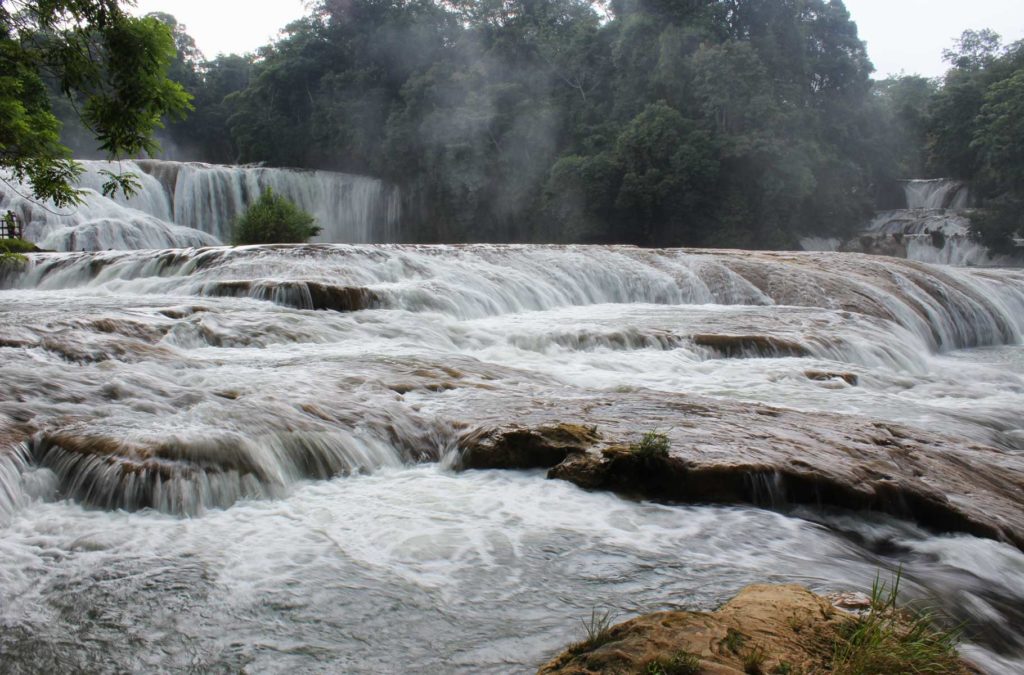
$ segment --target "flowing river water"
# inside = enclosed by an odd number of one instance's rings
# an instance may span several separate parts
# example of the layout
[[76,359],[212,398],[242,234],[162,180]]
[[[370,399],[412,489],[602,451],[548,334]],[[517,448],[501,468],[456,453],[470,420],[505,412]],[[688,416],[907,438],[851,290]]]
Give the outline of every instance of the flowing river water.
[[[579,621],[607,609],[620,618],[664,608],[713,608],[750,582],[797,581],[820,591],[869,588],[875,576],[905,565],[907,599],[924,599],[969,624],[965,654],[992,674],[1024,669],[1024,554],[1012,544],[961,534],[940,534],[891,516],[824,508],[660,504],[584,490],[536,471],[456,471],[461,437],[480,425],[515,422],[524,410],[587,425],[577,412],[601,404],[604,417],[640,433],[674,424],[654,408],[669,401],[792,409],[828,428],[840,413],[853,426],[889,421],[994,449],[1005,473],[1024,473],[1024,272],[956,269],[848,254],[780,254],[597,247],[311,245],[33,255],[26,266],[0,275],[0,378],[0,669],[9,672],[529,672],[583,632]],[[771,347],[722,354],[699,335],[767,336]],[[723,426],[715,453],[743,455],[744,438],[759,430]]]

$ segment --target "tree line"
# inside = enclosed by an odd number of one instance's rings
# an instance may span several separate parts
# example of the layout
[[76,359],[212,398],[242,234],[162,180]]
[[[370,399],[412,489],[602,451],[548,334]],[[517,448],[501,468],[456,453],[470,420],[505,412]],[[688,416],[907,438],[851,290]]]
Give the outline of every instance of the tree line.
[[978,230],[991,245],[1005,247],[1020,226],[1024,161],[1024,55],[1020,42],[1004,48],[990,31],[967,31],[946,55],[951,70],[939,82],[913,76],[871,81],[872,65],[843,2],[834,0],[473,0],[316,0],[303,18],[287,26],[279,40],[252,53],[204,59],[184,28],[168,14],[154,15],[170,28],[178,51],[169,76],[193,94],[193,112],[164,131],[164,145],[176,158],[317,168],[375,175],[400,185],[405,199],[403,221],[407,239],[425,242],[494,241],[611,243],[669,246],[793,247],[800,235],[847,236],[864,224],[876,207],[892,203],[898,178],[938,176],[968,179],[985,210],[976,220]]

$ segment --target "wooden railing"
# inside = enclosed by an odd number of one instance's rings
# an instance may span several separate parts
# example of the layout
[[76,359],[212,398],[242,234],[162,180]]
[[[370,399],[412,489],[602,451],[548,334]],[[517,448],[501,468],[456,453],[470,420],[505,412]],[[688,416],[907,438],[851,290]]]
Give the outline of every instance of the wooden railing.
[[13,212],[9,211],[0,218],[0,239],[19,239],[23,238],[23,223]]

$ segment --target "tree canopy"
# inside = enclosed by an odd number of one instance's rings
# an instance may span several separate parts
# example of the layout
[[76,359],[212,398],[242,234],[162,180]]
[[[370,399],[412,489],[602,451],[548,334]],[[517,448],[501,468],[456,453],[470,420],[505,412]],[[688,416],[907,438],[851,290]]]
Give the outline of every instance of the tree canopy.
[[[75,203],[80,198],[72,183],[81,170],[60,140],[61,125],[54,113],[54,94],[65,98],[76,116],[94,136],[100,149],[111,157],[158,151],[153,135],[165,116],[183,116],[190,103],[183,86],[167,77],[167,69],[177,54],[171,31],[155,18],[138,19],[127,14],[117,0],[48,0],[44,2],[1,0],[0,5],[0,170],[16,180],[30,183],[36,199],[49,199],[59,206]],[[131,175],[110,173],[104,190],[132,189]]]
[[281,39],[244,58],[234,56],[196,62],[184,80],[194,84],[197,113],[167,131],[175,145],[193,147],[196,159],[330,169],[378,175],[403,187],[405,231],[420,241],[494,240],[754,246],[789,246],[805,231],[849,231],[867,215],[885,170],[870,144],[877,111],[869,77],[872,68],[844,5],[837,0],[698,0],[694,2],[549,0],[317,0],[304,18],[287,26]]
[[939,81],[908,75],[872,82],[872,64],[841,0],[374,0],[315,0],[306,16],[284,28],[281,39],[250,54],[204,59],[183,27],[169,14],[150,15],[170,29],[173,76],[195,94],[195,113],[161,132],[177,158],[328,169],[377,175],[402,187],[404,237],[423,242],[503,241],[790,247],[803,235],[847,236],[864,224],[874,208],[895,208],[901,201],[897,178],[952,177],[970,181],[979,200],[988,206],[987,241],[1005,246],[1020,228],[1024,86],[1021,45],[1003,47],[993,31],[966,31],[945,54],[951,70]]

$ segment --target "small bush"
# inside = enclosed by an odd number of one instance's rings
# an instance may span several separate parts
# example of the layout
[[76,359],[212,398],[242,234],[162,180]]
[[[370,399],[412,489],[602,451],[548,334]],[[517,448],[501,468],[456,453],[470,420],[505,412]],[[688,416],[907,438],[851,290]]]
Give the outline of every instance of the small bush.
[[31,242],[21,239],[13,238],[15,239],[0,239],[0,265],[14,265],[19,266],[27,261],[27,258],[22,254],[34,251],[36,246]]
[[17,254],[33,252],[36,246],[31,242],[21,239],[13,238],[15,239],[0,239],[0,254]]
[[644,459],[658,459],[667,458],[669,454],[670,443],[666,434],[655,432],[646,432],[639,443],[635,443],[630,446],[630,451],[635,455]]
[[679,651],[670,656],[659,656],[647,662],[642,672],[646,675],[698,675],[701,670],[700,658],[696,655],[683,651]]
[[291,201],[267,188],[260,197],[243,215],[236,219],[232,229],[232,241],[233,245],[288,243],[303,243],[320,232],[321,228],[315,224],[315,217],[301,209]]

